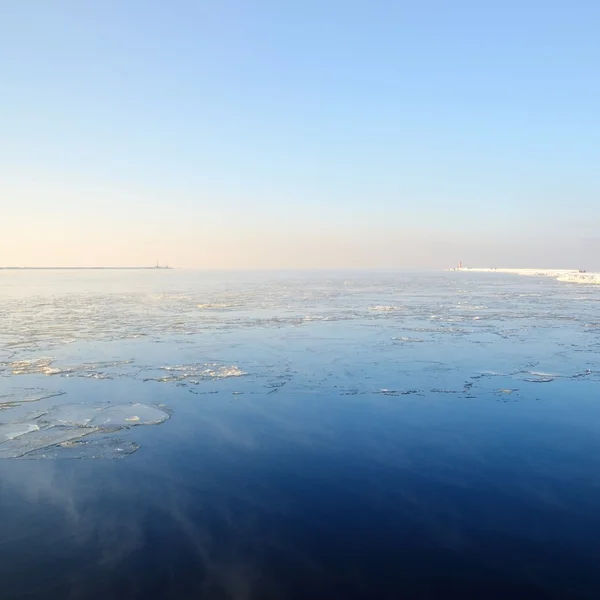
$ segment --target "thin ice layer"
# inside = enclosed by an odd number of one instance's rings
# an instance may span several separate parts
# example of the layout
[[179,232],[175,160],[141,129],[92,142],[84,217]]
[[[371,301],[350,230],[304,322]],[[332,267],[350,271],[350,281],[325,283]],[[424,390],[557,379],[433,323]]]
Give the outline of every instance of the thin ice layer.
[[119,438],[109,437],[105,437],[90,439],[94,436],[87,436],[82,439],[67,441],[56,445],[31,452],[21,457],[28,459],[112,459],[125,458],[136,451],[141,447],[137,443]]
[[0,408],[6,408],[29,402],[35,402],[54,397],[64,395],[64,392],[60,391],[49,390],[41,388],[14,388],[11,392],[0,394]]
[[197,380],[220,379],[243,376],[247,374],[238,367],[234,365],[223,365],[215,363],[197,363],[199,364],[164,366],[160,369],[167,372],[169,375],[149,379],[162,382],[174,382],[186,380]]
[[100,428],[82,428],[48,427],[50,428],[33,430],[18,437],[13,438],[0,443],[0,458],[19,458],[35,451],[81,438],[89,434],[100,430]]
[[126,405],[110,405],[94,406],[79,404],[57,406],[47,411],[39,412],[12,423],[0,424],[0,458],[19,458],[23,457],[42,458],[50,458],[66,452],[74,458],[93,457],[114,457],[124,456],[137,450],[137,445],[132,443],[114,444],[106,439],[99,439],[80,441],[84,437],[96,433],[113,432],[136,425],[151,425],[161,423],[169,418],[169,413],[151,406],[137,403]]
[[82,404],[69,404],[55,407],[41,416],[40,420],[50,425],[84,427],[92,426],[89,424],[101,409],[93,406]]
[[12,440],[23,435],[30,433],[39,429],[39,426],[33,423],[9,423],[5,424],[0,424],[0,444],[8,440]]
[[98,412],[91,421],[91,426],[112,427],[128,427],[134,425],[150,425],[162,423],[170,417],[165,411],[146,405],[139,403],[129,405],[122,405],[110,406]]
[[56,407],[41,417],[43,421],[51,425],[85,427],[121,428],[136,425],[149,425],[162,423],[169,418],[168,413],[157,408],[139,403],[128,405],[112,405],[92,406],[81,404],[64,405]]
[[111,375],[103,372],[103,370],[123,367],[132,364],[134,360],[112,361],[105,361],[58,367],[54,365],[56,359],[52,358],[37,358],[30,360],[21,360],[5,363],[11,371],[12,375],[28,375],[35,374],[71,376],[91,377],[98,378],[111,378]]

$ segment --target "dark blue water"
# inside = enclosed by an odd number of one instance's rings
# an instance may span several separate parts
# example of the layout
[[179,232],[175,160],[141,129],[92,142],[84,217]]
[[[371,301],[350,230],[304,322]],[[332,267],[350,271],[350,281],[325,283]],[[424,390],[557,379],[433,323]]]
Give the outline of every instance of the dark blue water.
[[[165,423],[101,433],[140,448],[121,459],[93,458],[84,436],[79,460],[69,460],[70,443],[0,461],[0,598],[267,598],[599,598],[600,589],[600,289],[539,279],[479,274],[212,274],[174,271],[161,273],[9,273],[0,275],[0,423],[34,422],[73,402],[91,407],[137,403],[161,407],[171,415]],[[21,402],[33,389],[62,395]]]

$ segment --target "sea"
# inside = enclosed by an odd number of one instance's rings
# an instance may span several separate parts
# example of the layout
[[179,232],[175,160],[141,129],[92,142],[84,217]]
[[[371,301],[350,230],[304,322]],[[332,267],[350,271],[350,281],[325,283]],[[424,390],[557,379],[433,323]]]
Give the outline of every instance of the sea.
[[498,273],[391,271],[220,272],[160,270],[0,271],[0,599],[14,599],[397,599],[600,599],[600,287]]

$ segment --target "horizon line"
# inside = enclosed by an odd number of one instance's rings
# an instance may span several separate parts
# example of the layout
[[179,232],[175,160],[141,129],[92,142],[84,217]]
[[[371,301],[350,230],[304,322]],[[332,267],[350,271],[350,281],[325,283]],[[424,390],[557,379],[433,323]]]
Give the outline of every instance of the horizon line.
[[173,270],[173,267],[165,266],[0,266],[0,270]]

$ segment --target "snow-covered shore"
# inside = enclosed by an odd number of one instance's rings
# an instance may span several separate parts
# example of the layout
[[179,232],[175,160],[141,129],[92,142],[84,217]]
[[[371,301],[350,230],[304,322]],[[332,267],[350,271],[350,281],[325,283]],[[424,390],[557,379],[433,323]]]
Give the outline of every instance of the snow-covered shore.
[[577,283],[596,284],[600,284],[600,273],[581,273],[577,272],[575,273],[570,273],[562,275],[556,278],[560,281],[565,282]]
[[525,269],[497,268],[481,268],[459,267],[450,271],[471,272],[501,273],[528,276],[542,276],[553,277],[559,281],[573,283],[596,284],[600,284],[600,273],[593,273],[581,272],[577,270],[561,269],[533,269],[529,268]]

